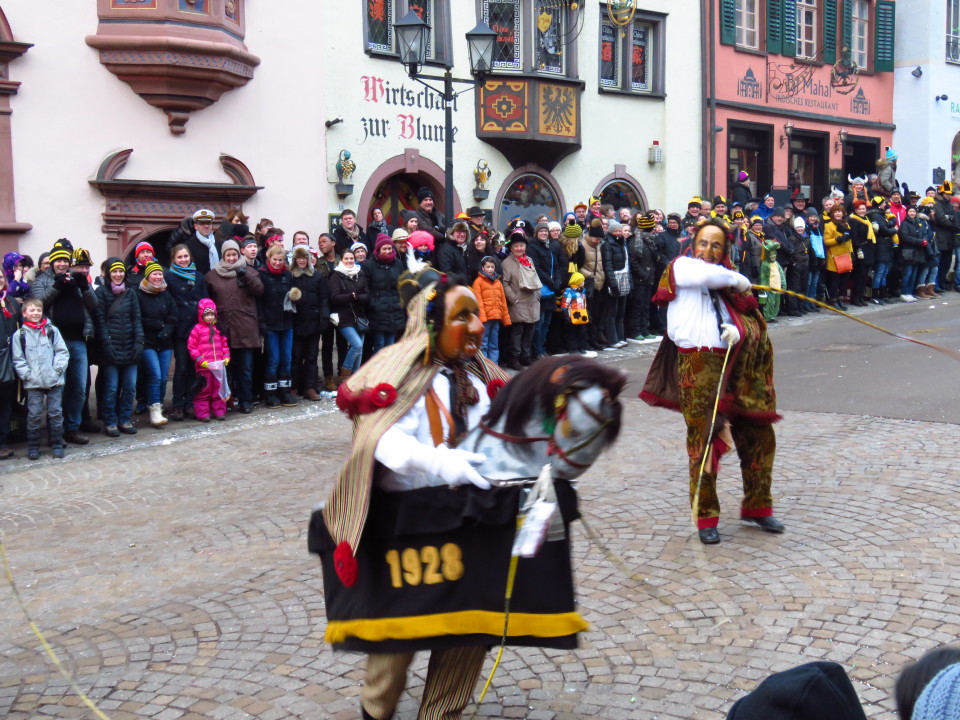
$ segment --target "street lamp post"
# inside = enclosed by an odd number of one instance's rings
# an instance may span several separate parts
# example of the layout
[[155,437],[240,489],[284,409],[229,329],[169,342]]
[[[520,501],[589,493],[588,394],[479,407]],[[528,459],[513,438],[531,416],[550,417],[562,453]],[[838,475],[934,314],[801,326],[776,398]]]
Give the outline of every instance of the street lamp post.
[[[430,26],[411,9],[403,18],[394,24],[399,46],[400,62],[407,66],[409,77],[441,96],[444,104],[445,118],[444,140],[445,150],[444,211],[449,221],[454,208],[453,199],[454,190],[453,169],[453,104],[456,97],[483,82],[485,76],[492,68],[494,45],[497,35],[487,24],[481,21],[475,28],[466,34],[468,44],[472,79],[453,78],[449,65],[442,76],[421,75],[418,70],[425,64],[427,37]],[[453,83],[467,84],[471,87],[454,94]],[[438,89],[423,80],[443,80],[443,90]]]

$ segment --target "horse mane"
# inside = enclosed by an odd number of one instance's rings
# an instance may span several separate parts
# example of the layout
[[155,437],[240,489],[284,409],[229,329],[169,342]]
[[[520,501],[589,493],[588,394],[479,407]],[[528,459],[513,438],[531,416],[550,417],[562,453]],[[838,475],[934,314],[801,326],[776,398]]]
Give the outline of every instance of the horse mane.
[[[598,385],[608,391],[611,400],[616,401],[626,382],[626,376],[618,370],[593,360],[575,354],[543,358],[519,374],[504,386],[495,397],[488,412],[483,419],[490,428],[501,419],[505,419],[504,432],[518,436],[523,433],[525,425],[537,411],[546,416],[553,416],[555,397],[568,388],[578,385],[583,386]],[[618,402],[609,440],[615,439],[619,430],[620,418],[620,406]],[[555,375],[561,368],[560,383],[554,382]]]

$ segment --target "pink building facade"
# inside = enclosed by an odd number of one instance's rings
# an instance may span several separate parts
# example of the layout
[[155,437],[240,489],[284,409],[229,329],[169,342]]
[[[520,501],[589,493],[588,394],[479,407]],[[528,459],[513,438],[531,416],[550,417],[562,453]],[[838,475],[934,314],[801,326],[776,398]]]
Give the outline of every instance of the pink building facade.
[[816,203],[834,186],[846,189],[848,175],[861,176],[876,172],[876,163],[892,143],[894,3],[889,0],[705,0],[705,76],[704,151],[705,185],[710,194],[728,194],[740,171],[748,172],[754,195],[761,197],[771,190],[780,203],[801,192]]

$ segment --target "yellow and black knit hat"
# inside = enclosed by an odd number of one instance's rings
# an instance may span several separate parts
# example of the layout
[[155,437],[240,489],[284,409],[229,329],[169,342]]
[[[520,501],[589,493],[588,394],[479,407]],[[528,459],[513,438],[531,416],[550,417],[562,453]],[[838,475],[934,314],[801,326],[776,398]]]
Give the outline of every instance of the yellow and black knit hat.
[[58,260],[67,260],[69,264],[72,261],[72,254],[66,247],[54,247],[47,257],[51,264]]

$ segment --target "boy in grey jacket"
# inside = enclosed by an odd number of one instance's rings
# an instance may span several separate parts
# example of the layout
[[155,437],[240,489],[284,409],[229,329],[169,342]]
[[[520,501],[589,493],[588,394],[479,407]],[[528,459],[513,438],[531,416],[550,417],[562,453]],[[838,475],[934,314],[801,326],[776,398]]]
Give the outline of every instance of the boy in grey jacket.
[[53,458],[64,458],[63,435],[63,416],[61,403],[66,370],[69,360],[69,352],[61,334],[43,314],[43,303],[34,297],[24,301],[22,310],[24,319],[23,326],[13,335],[12,344],[14,369],[22,381],[27,394],[27,423],[28,457],[32,461],[40,458],[40,437],[43,418],[43,403],[46,398],[48,424]]

